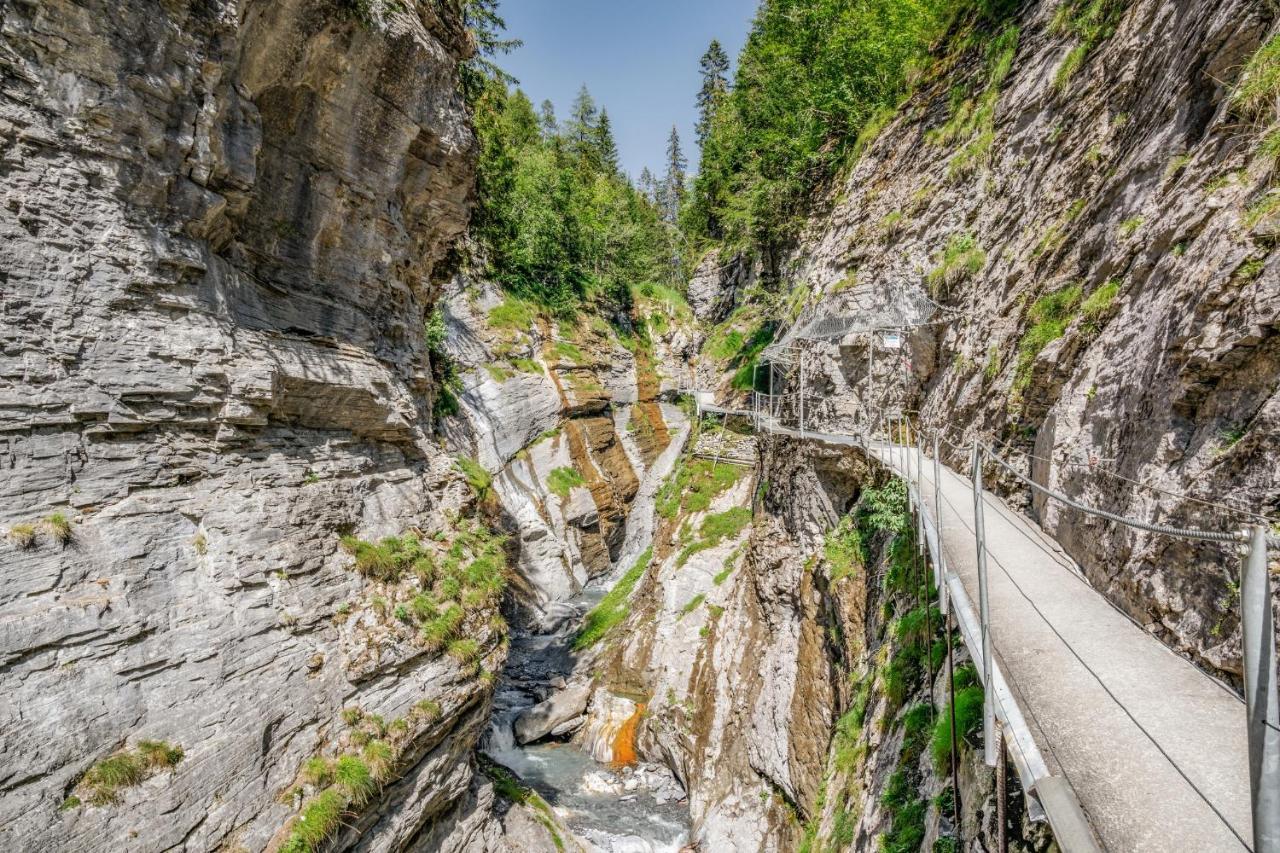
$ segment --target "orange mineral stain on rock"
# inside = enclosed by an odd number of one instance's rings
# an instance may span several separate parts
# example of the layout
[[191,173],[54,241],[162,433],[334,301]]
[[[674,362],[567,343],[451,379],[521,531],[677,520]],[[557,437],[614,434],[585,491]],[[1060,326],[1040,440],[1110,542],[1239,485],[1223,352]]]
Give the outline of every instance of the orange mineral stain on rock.
[[636,742],[637,729],[645,711],[645,704],[641,703],[637,705],[635,713],[623,723],[616,733],[612,747],[613,763],[620,767],[637,763]]

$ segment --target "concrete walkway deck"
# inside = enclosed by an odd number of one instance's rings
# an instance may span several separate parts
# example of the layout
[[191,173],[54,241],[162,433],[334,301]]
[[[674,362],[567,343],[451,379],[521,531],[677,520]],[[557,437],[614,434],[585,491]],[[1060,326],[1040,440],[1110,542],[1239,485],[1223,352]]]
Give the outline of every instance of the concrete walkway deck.
[[[1115,608],[1085,580],[1074,561],[1031,521],[987,492],[985,513],[992,636],[995,658],[1050,773],[1068,782],[1102,846],[1114,853],[1208,853],[1252,850],[1248,754],[1244,703],[1229,688],[1181,658]],[[941,478],[941,541],[947,569],[958,576],[972,602],[979,600],[972,481],[943,466]],[[907,448],[872,442],[866,451],[903,476]],[[920,487],[927,514],[934,515],[932,460],[925,459]],[[802,438],[835,445],[864,446],[859,437],[806,432]],[[772,425],[772,431],[801,438],[799,431]]]

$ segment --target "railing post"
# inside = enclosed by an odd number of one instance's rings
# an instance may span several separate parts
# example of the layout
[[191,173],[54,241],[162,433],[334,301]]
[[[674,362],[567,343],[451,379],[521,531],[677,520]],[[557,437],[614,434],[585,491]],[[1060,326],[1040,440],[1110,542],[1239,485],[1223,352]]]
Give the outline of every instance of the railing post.
[[1003,726],[999,726],[998,745],[998,756],[996,776],[996,818],[997,828],[996,853],[1008,853],[1007,820],[1007,802],[1008,798],[1007,779],[1007,763],[1005,749],[1005,734]]
[[[915,503],[915,499],[912,494],[913,479],[911,462],[909,448],[909,438],[902,435],[901,440],[903,447],[902,459],[905,481],[907,485],[908,501],[909,512],[914,512],[916,508]],[[904,414],[902,423],[907,424],[907,419]]]
[[947,593],[945,560],[942,537],[940,467],[940,437],[935,433],[933,440],[933,464],[935,519],[935,527],[938,545],[937,562],[935,566],[935,576],[938,589],[940,608],[945,617],[949,612],[949,598]]
[[[921,430],[917,427],[915,444],[916,462],[917,499],[921,509],[922,518],[925,505],[925,498],[923,494],[923,464],[924,460],[923,443],[923,438]],[[920,545],[922,555],[927,553],[926,543],[922,537]]]
[[973,472],[974,514],[979,590],[979,599],[984,697],[984,726],[983,735],[985,764],[995,767],[994,696],[992,677],[993,662],[991,648],[988,579],[985,538],[984,504],[982,479],[983,449],[979,441],[975,440],[973,450]]
[[958,777],[959,750],[956,711],[956,697],[952,617],[947,613],[944,617],[944,628],[947,651],[948,681],[948,711],[949,715],[951,748],[950,753],[950,768],[953,797],[953,814],[956,835],[963,841],[961,794]]
[[802,439],[805,438],[805,388],[804,355],[803,350],[797,350],[799,359],[799,373],[800,377],[799,394],[799,425]]
[[1240,590],[1241,595],[1245,693],[1246,699],[1252,804],[1254,853],[1280,853],[1280,701],[1277,697],[1275,632],[1268,568],[1267,529],[1259,524],[1250,530],[1250,544],[1244,567]]

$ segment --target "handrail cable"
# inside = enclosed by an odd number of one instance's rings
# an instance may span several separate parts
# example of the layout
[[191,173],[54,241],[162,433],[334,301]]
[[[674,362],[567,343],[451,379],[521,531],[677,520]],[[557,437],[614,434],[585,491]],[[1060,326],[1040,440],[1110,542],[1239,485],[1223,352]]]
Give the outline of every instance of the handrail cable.
[[[1217,807],[1184,771],[1173,758],[1106,684],[1102,677],[1092,668],[1012,576],[1004,565],[994,553],[988,552],[988,558],[996,565],[1042,621],[1055,635],[1063,645],[1099,685],[1116,706],[1120,708],[1136,727],[1208,806],[1219,819],[1247,850],[1253,849],[1236,830]],[[960,521],[961,525],[976,537],[976,532],[966,522],[954,504],[944,493],[942,497]],[[985,490],[982,495],[986,501]]]
[[[1096,465],[1064,459],[1056,460],[1029,453],[1023,453],[1027,458],[1055,466],[1081,468],[1108,476],[1154,492],[1243,516],[1270,524],[1276,523],[1276,519],[1244,508],[1216,502],[1151,485]],[[1022,452],[1006,443],[993,438],[991,442],[1008,451],[1016,453]]]

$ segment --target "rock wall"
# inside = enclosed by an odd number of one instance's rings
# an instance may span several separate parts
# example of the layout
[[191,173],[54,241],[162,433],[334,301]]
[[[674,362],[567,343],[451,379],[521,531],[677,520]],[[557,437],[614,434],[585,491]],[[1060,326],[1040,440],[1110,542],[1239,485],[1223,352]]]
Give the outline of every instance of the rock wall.
[[683,417],[659,403],[664,381],[657,356],[669,336],[649,336],[643,329],[650,312],[643,304],[621,324],[639,323],[642,331],[625,338],[599,315],[604,308],[572,318],[551,319],[489,283],[457,278],[444,304],[449,331],[448,350],[461,368],[460,413],[445,424],[452,444],[493,474],[494,489],[518,546],[521,583],[516,591],[523,615],[532,628],[546,632],[579,613],[567,604],[591,580],[633,560],[644,546],[629,527],[646,530],[648,518],[632,519],[633,511],[647,517],[652,507],[637,496],[652,497],[658,482],[644,489],[651,468],[683,428]]
[[[933,849],[933,840],[955,841],[949,776],[937,768],[929,748],[936,717],[948,707],[947,681],[937,659],[945,645],[936,607],[930,632],[922,626],[919,596],[901,554],[911,552],[904,492],[889,513],[902,528],[881,530],[868,520],[867,493],[889,488],[880,468],[860,454],[775,438],[761,446],[762,469],[719,478],[710,490],[703,472],[685,480],[678,470],[673,491],[715,492],[706,506],[659,495],[660,525],[651,563],[632,598],[630,615],[590,663],[595,685],[580,741],[600,761],[614,761],[632,745],[625,737],[629,721],[640,718],[634,743],[641,760],[667,764],[687,790],[697,849],[778,851],[868,849]],[[994,836],[993,776],[962,734],[961,799],[964,838],[990,844]],[[1045,850],[1047,830],[1026,820],[1015,791],[1009,830],[1018,850]],[[708,528],[725,533],[713,542],[705,539]],[[958,639],[957,667],[968,661]],[[741,526],[725,523],[736,512]],[[684,471],[699,463],[689,456]],[[923,663],[926,646],[933,666]]]
[[[1087,43],[1069,23],[1083,4],[1043,2],[1026,5],[1007,21],[981,27],[967,43],[958,39],[829,196],[784,268],[786,280],[808,283],[817,297],[809,312],[853,317],[860,328],[908,328],[904,349],[867,351],[868,336],[853,331],[838,345],[809,345],[812,421],[852,429],[887,408],[919,410],[921,423],[965,448],[976,437],[993,442],[1026,473],[1088,505],[1159,523],[1232,531],[1280,510],[1280,477],[1270,453],[1280,431],[1280,282],[1274,249],[1275,217],[1267,212],[1274,162],[1259,152],[1259,132],[1234,110],[1230,98],[1243,66],[1274,26],[1275,10],[1241,0],[1180,4],[1145,0],[1114,6],[1114,33]],[[1103,591],[1171,645],[1229,679],[1241,672],[1235,553],[1140,533],[1031,498],[1026,489],[991,470],[1011,499],[1022,500]],[[964,471],[967,453],[944,446],[949,461]]]
[[[445,531],[473,501],[431,438],[431,368],[422,331],[451,242],[467,227],[475,146],[458,88],[458,62],[471,48],[451,5],[311,2],[16,2],[0,8],[0,391],[0,523],[7,535],[0,589],[0,845],[7,849],[264,849],[300,806],[297,774],[305,758],[338,749],[355,735],[337,719],[344,707],[398,722],[395,776],[349,823],[377,832],[342,835],[337,848],[401,849],[464,798],[471,776],[470,750],[487,715],[489,688],[479,668],[426,649],[384,611],[407,592],[360,577],[337,545],[342,533],[370,540],[416,528]],[[183,760],[104,805],[74,804],[77,781],[95,763],[146,738],[182,747]],[[467,616],[483,667],[501,667],[501,630],[490,608],[476,607]]]

